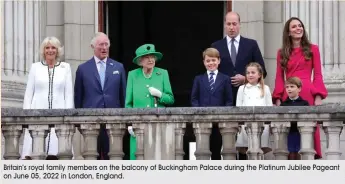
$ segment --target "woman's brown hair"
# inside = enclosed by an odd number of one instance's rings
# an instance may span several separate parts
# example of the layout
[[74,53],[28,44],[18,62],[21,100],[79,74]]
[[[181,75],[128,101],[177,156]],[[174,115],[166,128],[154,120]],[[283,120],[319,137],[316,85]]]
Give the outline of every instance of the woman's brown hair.
[[280,51],[280,56],[281,60],[280,62],[281,66],[285,71],[287,68],[287,64],[289,60],[290,55],[292,51],[292,39],[290,35],[290,25],[291,21],[296,20],[300,22],[303,28],[303,35],[301,39],[301,45],[303,52],[303,54],[306,60],[310,60],[312,58],[311,45],[311,44],[308,38],[307,34],[305,30],[305,27],[303,23],[299,18],[295,17],[291,17],[285,24],[283,32],[283,42],[282,47]]
[[[261,91],[261,95],[259,96],[264,97],[265,92],[264,88],[265,84],[264,85],[263,71],[262,67],[259,63],[255,62],[253,62],[249,63],[246,67],[246,71],[247,73],[247,68],[250,67],[256,67],[260,76],[258,83],[260,84]],[[245,77],[245,86],[248,82],[247,77]]]

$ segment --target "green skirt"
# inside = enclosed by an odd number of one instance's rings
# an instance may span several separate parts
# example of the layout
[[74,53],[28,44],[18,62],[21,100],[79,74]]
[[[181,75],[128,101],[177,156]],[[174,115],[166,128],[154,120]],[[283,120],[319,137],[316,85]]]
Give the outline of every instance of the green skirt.
[[130,136],[130,160],[136,160],[136,154],[135,156],[136,152],[136,137],[131,135]]

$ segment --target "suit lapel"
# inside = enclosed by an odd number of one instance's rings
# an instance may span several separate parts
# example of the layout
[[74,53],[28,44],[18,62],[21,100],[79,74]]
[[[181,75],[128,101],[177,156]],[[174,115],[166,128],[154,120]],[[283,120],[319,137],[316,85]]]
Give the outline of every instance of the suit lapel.
[[99,87],[101,90],[101,85],[100,78],[96,63],[94,57],[92,57],[92,59],[90,61],[90,67],[93,74],[97,81],[98,81]]
[[108,80],[109,76],[113,75],[112,74],[113,69],[114,71],[115,64],[109,57],[107,60],[106,67],[106,71],[104,85],[105,87]]
[[206,91],[211,92],[209,86],[208,76],[207,71],[202,77],[202,83]]
[[224,57],[229,58],[230,64],[233,65],[230,54],[228,47],[228,45],[226,37],[221,41],[223,42],[222,47],[222,48],[224,51],[225,54],[226,52],[226,56]]
[[215,84],[215,88],[213,92],[215,92],[219,87],[222,83],[224,79],[222,75],[220,75],[219,71],[216,77]]
[[237,65],[237,63],[240,59],[241,61],[242,52],[243,54],[243,49],[245,49],[244,46],[246,41],[244,37],[240,36],[240,39],[238,51],[236,57],[236,61],[235,65]]

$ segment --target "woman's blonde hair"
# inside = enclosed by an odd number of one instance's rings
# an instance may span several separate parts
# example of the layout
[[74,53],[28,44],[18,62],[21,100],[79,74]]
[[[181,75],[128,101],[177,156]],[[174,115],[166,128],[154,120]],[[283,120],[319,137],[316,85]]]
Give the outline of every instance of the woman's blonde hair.
[[57,50],[56,59],[55,57],[56,61],[60,61],[60,60],[63,55],[63,47],[61,46],[61,42],[55,37],[46,37],[42,42],[40,46],[40,55],[42,60],[45,60],[45,47],[49,44],[50,44],[56,48]]
[[[258,82],[260,85],[261,95],[259,96],[264,97],[265,92],[264,85],[265,87],[263,76],[263,70],[260,64],[256,62],[252,62],[250,63],[246,66],[246,72],[247,72],[248,67],[256,67],[260,76],[258,80],[259,80]],[[246,75],[245,80],[245,86],[248,82],[247,76]]]

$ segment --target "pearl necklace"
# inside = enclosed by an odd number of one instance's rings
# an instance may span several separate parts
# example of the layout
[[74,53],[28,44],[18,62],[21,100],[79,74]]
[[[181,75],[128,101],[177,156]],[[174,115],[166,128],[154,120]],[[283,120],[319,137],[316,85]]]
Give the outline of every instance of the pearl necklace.
[[150,74],[145,74],[144,69],[142,69],[142,72],[145,78],[147,79],[151,78],[152,74],[152,70]]

